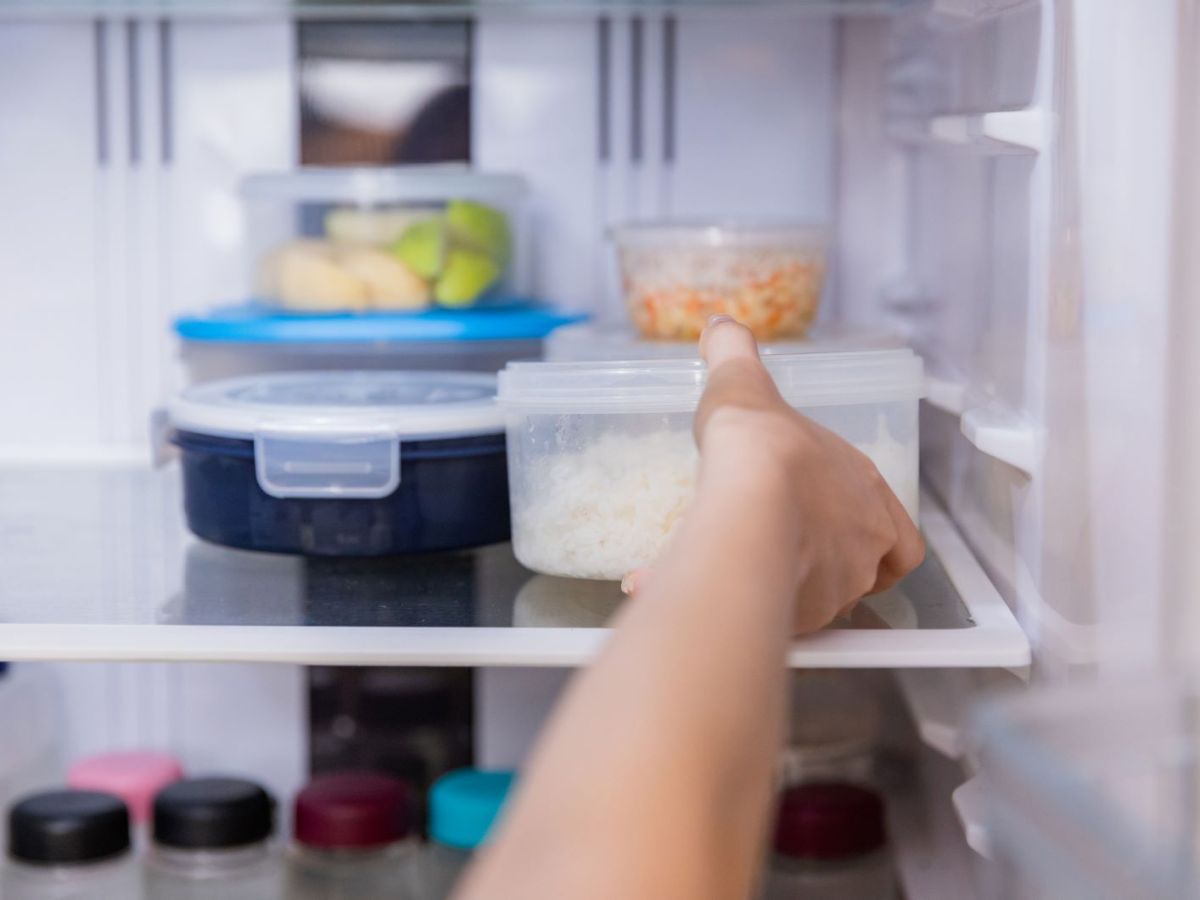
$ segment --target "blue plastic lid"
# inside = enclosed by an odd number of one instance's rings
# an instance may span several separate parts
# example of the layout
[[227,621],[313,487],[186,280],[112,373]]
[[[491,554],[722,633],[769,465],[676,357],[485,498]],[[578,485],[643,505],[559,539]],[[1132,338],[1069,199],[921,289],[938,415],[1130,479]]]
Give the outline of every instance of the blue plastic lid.
[[429,794],[430,814],[429,830],[431,839],[441,844],[462,849],[474,849],[484,842],[494,821],[500,812],[515,778],[515,773],[508,771],[483,771],[471,769],[463,769],[449,773],[435,782]]
[[558,327],[584,320],[586,315],[560,312],[543,307],[520,303],[467,310],[433,309],[416,313],[388,312],[354,312],[307,314],[287,312],[256,301],[218,308],[204,315],[179,317],[175,322],[175,331],[183,340],[201,342],[229,342],[262,344],[416,342],[449,341],[532,340],[543,338]]

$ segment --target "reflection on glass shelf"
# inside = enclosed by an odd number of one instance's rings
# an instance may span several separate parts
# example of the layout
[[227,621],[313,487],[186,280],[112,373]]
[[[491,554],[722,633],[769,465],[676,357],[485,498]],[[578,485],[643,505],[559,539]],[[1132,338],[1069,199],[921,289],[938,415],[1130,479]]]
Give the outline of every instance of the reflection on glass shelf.
[[[586,661],[600,645],[614,616],[625,601],[617,584],[538,576],[521,567],[506,544],[459,552],[387,558],[311,558],[228,549],[203,542],[186,532],[182,519],[179,472],[172,466],[163,470],[73,469],[0,471],[0,658],[129,659],[257,659],[316,663],[570,665]],[[1028,656],[1028,645],[991,586],[944,517],[928,502],[923,522],[933,554],[902,586],[867,600],[825,633],[797,642],[792,665],[1022,665]]]
[[[515,559],[508,544],[455,553],[369,559],[311,558],[228,549],[193,539],[186,546],[182,590],[163,606],[159,622],[166,624],[219,625],[253,624],[278,626],[427,627],[606,628],[625,600],[618,583],[572,579],[529,573]],[[933,557],[924,564],[934,571],[914,575],[911,584],[866,599],[848,616],[833,624],[834,629],[970,628],[970,617],[959,599],[940,585],[949,584]],[[926,602],[914,603],[906,592],[916,589]]]

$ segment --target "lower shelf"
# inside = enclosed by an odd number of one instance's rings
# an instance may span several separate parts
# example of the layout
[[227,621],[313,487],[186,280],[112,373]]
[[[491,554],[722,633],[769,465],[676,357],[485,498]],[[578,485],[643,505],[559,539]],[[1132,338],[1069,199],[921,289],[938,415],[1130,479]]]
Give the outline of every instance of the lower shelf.
[[[194,539],[182,525],[178,471],[168,469],[10,469],[0,475],[0,659],[123,661],[250,661],[313,664],[450,666],[576,666],[592,658],[609,634],[607,624],[623,601],[617,585],[535,576],[517,564],[507,544],[458,553],[371,560],[315,559],[225,549]],[[863,602],[847,622],[796,642],[789,657],[792,667],[1014,667],[1029,663],[1029,645],[1022,631],[947,517],[929,497],[923,497],[921,520],[931,554],[899,588]]]

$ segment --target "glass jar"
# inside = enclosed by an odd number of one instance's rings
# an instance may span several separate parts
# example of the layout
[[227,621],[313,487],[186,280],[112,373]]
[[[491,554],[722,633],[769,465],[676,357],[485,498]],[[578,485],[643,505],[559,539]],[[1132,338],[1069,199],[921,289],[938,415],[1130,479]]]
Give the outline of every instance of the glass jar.
[[415,847],[412,834],[412,795],[407,783],[386,775],[366,772],[345,772],[321,776],[312,780],[297,796],[294,809],[294,843],[287,862],[286,891],[287,900],[409,900],[415,896],[414,871]]
[[160,791],[154,802],[153,845],[146,861],[146,894],[156,900],[276,900],[283,897],[281,859],[270,843],[274,827],[274,802],[266,790],[252,782],[230,778],[199,778],[182,780]]
[[470,862],[476,849],[484,843],[500,813],[515,779],[515,774],[507,771],[486,771],[463,769],[445,775],[434,784],[430,792],[429,845],[423,849],[418,866],[418,876],[422,900],[446,900]]
[[33,795],[16,804],[9,812],[9,859],[3,874],[2,896],[8,900],[93,900],[97,898],[138,898],[140,886],[130,853],[130,832],[128,812],[123,802],[115,796],[91,791],[56,791]]
[[829,782],[794,786],[784,791],[779,807],[773,850],[765,877],[762,900],[848,900],[897,900],[895,876],[887,846],[882,799],[877,793],[857,785]]

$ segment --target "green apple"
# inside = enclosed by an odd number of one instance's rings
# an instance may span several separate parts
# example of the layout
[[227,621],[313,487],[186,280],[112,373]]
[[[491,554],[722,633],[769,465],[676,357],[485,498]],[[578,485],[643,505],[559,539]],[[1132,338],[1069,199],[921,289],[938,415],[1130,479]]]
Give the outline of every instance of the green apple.
[[450,307],[468,306],[478,299],[499,276],[502,270],[489,255],[472,250],[456,249],[449,252],[444,270],[435,285],[434,297],[439,305]]
[[502,212],[478,202],[463,200],[451,200],[446,209],[446,219],[452,243],[465,248],[480,251],[488,256],[501,266],[506,265],[510,256],[511,242],[510,231],[507,218]]
[[393,254],[411,270],[426,279],[435,279],[442,270],[446,258],[447,242],[446,222],[439,218],[431,218],[412,225],[407,228],[393,247]]

